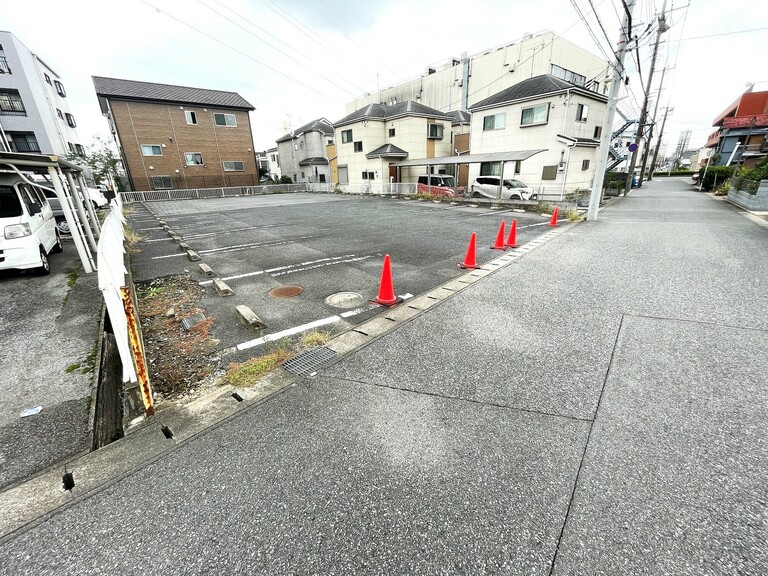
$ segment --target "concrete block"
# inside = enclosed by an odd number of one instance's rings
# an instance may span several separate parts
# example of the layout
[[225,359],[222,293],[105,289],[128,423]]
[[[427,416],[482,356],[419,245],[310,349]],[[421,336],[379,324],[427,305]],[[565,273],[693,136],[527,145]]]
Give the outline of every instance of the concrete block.
[[191,249],[186,243],[180,241],[179,246],[182,251],[187,251]]
[[213,277],[215,276],[214,272],[210,267],[209,265],[202,263],[198,266],[205,277]]
[[248,327],[254,329],[262,329],[267,327],[263,322],[248,306],[242,305],[238,305],[235,309],[236,313],[242,322]]
[[214,286],[218,293],[222,296],[230,296],[235,294],[230,287],[224,282],[219,278],[214,278],[213,282]]
[[171,237],[176,243],[180,243],[183,241],[181,237],[176,235],[171,235]]
[[187,258],[191,261],[198,261],[202,258],[195,251],[191,250],[187,250]]

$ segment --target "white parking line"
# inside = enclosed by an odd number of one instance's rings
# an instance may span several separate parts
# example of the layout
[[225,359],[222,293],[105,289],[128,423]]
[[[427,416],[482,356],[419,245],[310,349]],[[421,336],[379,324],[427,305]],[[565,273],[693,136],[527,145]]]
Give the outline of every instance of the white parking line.
[[[381,307],[381,305],[375,303],[371,303],[366,307],[359,308],[345,312],[340,315],[336,315],[291,328],[236,345],[238,350],[243,350],[255,347],[263,344],[307,331],[322,326],[338,322],[343,318],[347,318]],[[399,296],[405,300],[412,298],[412,294],[409,293]]]
[[[238,245],[227,247],[198,251],[198,254],[205,254],[229,252],[244,250],[255,247],[270,247],[283,245],[293,243],[298,240],[313,238],[310,236],[296,238],[295,240],[290,240],[275,242],[266,242]],[[173,254],[153,257],[150,259],[162,259],[180,256],[186,256],[186,253],[182,253],[178,254]]]
[[[331,257],[289,265],[282,266],[269,269],[225,277],[220,280],[226,281],[255,276],[267,273],[277,276],[283,275],[288,273],[306,270],[322,266],[351,262],[358,261],[372,257],[372,255],[368,255],[359,257],[354,254],[349,254],[335,257]],[[213,280],[199,282],[200,286],[211,285]]]

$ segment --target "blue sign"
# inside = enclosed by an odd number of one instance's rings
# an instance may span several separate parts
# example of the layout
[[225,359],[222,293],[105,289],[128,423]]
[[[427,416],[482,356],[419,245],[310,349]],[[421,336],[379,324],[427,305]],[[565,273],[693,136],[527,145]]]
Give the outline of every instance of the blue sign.
[[638,148],[638,144],[634,143],[633,143],[629,145],[628,150],[631,152],[635,152]]

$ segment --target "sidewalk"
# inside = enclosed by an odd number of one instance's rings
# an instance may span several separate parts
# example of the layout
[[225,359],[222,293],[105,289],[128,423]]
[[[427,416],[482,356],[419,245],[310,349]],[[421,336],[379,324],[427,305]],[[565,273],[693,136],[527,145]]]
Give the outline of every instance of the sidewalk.
[[0,574],[162,573],[167,574],[760,574],[768,572],[768,534],[765,527],[768,457],[765,407],[768,402],[768,231],[743,217],[737,210],[677,181],[653,181],[602,212],[599,221],[566,228],[555,238],[390,333],[261,404],[255,405],[97,493],[86,495],[40,523],[0,541]]

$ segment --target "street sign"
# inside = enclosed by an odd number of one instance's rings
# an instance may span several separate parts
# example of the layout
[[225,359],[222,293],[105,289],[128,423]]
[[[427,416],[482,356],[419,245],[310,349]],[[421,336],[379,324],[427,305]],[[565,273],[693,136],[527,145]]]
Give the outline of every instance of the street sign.
[[631,143],[628,148],[629,152],[635,152],[638,148],[638,144],[634,143]]

